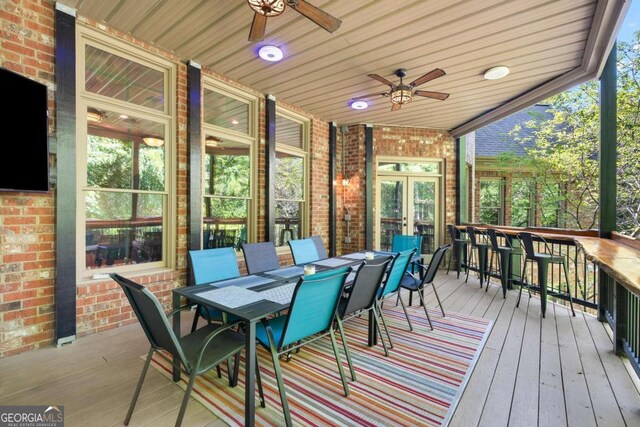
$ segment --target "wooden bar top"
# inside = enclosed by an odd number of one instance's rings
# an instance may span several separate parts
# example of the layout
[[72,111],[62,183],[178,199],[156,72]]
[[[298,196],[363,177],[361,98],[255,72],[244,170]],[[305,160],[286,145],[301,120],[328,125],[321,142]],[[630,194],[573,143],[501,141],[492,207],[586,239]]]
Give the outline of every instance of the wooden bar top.
[[574,240],[577,246],[581,248],[585,253],[588,260],[596,264],[619,283],[640,298],[640,250],[634,248],[618,240],[576,236]]
[[[597,234],[593,231],[553,230],[549,231],[531,228],[494,227],[483,225],[469,225],[482,230],[493,228],[503,232],[508,235],[514,236],[520,232],[530,232],[541,236],[546,239],[573,241],[577,247],[585,253],[587,260],[596,264],[623,286],[640,298],[640,243],[636,240],[614,233],[611,239],[597,237]],[[457,229],[464,230],[467,225],[458,225]]]

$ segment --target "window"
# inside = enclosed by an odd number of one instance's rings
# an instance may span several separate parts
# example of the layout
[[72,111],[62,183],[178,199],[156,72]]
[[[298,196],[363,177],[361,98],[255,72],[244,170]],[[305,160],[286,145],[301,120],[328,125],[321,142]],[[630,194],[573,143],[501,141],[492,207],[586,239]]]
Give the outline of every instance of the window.
[[304,237],[305,231],[305,219],[307,215],[307,191],[306,187],[307,179],[308,144],[310,124],[308,119],[281,109],[277,109],[276,122],[276,166],[274,191],[276,204],[275,209],[275,218],[276,246],[284,246],[289,239],[298,239]]
[[241,244],[254,239],[254,199],[253,195],[255,168],[254,154],[257,141],[257,98],[239,91],[235,91],[222,83],[210,78],[205,78],[205,86],[203,90],[204,151],[203,164],[203,248],[233,247],[239,250]]
[[530,226],[533,222],[533,209],[532,211],[533,204],[532,199],[534,192],[531,183],[523,180],[516,180],[512,182],[511,189],[511,226],[524,227]]
[[79,101],[78,118],[78,141],[85,141],[78,148],[78,152],[79,218],[83,218],[82,238],[78,237],[78,245],[84,249],[78,263],[82,267],[81,278],[89,278],[97,271],[107,272],[116,267],[121,271],[170,266],[169,247],[174,239],[170,236],[172,212],[175,204],[171,186],[172,178],[173,139],[175,124],[173,113],[176,68],[174,63],[153,57],[131,46],[109,39],[89,29],[83,29],[79,39],[78,74]]
[[503,185],[502,180],[496,179],[490,180],[480,180],[479,221],[485,224],[502,225],[503,219]]

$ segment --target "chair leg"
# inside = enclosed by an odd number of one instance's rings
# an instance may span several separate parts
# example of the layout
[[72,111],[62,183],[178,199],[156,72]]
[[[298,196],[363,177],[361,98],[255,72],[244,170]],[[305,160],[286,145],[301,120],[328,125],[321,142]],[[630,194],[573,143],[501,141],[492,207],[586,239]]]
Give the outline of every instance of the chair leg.
[[573,305],[571,292],[570,289],[570,284],[567,270],[566,263],[564,262],[562,263],[564,271],[565,279],[567,283],[567,290],[569,298],[571,310],[574,317],[575,317],[575,313]]
[[337,344],[333,327],[332,326],[329,332],[331,340],[334,353],[340,374],[345,396],[349,396],[349,389],[342,363]]
[[336,316],[337,323],[341,338],[345,354],[348,364],[350,371],[351,377],[353,381],[356,381],[356,376],[351,357],[348,347],[347,339],[344,330],[343,325],[341,320]]
[[191,332],[194,332],[197,328],[198,321],[201,314],[200,312],[201,306],[199,305],[196,306],[194,317],[192,325]]
[[492,249],[489,263],[489,270],[488,274],[486,274],[487,279],[486,283],[485,292],[487,292],[490,283],[492,271],[493,271],[493,264],[494,252]]
[[380,340],[382,343],[385,355],[386,357],[390,356],[382,333],[382,329],[380,323],[380,322],[377,311],[374,304],[374,307],[372,307],[372,311],[377,330],[380,336]]
[[218,378],[222,378],[222,374],[221,369],[219,365],[217,365],[216,368]]
[[231,375],[231,371],[229,368],[229,377],[230,385],[231,387],[235,387],[237,385],[238,381],[239,372],[240,358],[240,354],[238,351],[234,357],[234,361],[233,376]]
[[421,302],[428,321],[430,326],[430,329],[433,330],[433,325],[429,315],[428,312],[426,305],[424,304],[424,300],[422,295],[421,292],[417,292],[420,297]]
[[266,330],[268,339],[273,363],[281,401],[285,423],[287,427],[291,427],[293,426],[287,401],[286,392],[284,385],[282,374],[279,361],[279,356],[276,350],[275,342],[271,328],[267,325]]
[[260,406],[263,408],[267,407],[266,406],[266,401],[265,401],[260,372],[258,362],[258,358],[257,353],[255,359],[256,361],[256,379],[260,401]]
[[389,348],[394,348],[393,345],[391,338],[386,322],[385,317],[384,317],[381,305],[380,306],[379,311],[379,315],[383,325],[389,341]]
[[476,265],[474,259],[474,249],[472,245],[469,250],[469,252],[467,262],[467,268],[465,282],[466,284],[468,281],[469,275],[471,268],[469,268]]
[[181,426],[188,403],[191,391],[193,387],[194,382],[197,375],[197,367],[194,367],[190,375],[189,379],[182,402],[177,419],[175,425],[177,427]]
[[437,290],[434,282],[431,283],[434,293],[435,296],[442,313],[442,317],[446,317],[441,301],[437,292]]
[[154,348],[150,348],[147,358],[137,385],[134,394],[127,414],[124,423],[125,427],[128,425],[135,407],[143,383],[151,361],[154,352]]
[[[520,286],[518,298],[517,302],[516,307],[519,307],[520,302],[521,298],[522,288],[524,285],[526,281],[526,279],[527,261],[525,260],[522,273]],[[527,286],[528,288],[528,283]]]
[[408,313],[403,301],[400,298],[400,302],[407,320],[409,327],[410,331],[413,331],[413,329]]

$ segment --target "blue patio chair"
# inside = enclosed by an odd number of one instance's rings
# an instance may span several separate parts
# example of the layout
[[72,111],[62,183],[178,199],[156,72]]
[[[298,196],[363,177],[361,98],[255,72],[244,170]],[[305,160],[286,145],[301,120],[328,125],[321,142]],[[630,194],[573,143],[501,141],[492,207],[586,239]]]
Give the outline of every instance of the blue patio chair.
[[[392,252],[400,252],[415,249],[417,254],[421,254],[422,240],[422,236],[418,235],[401,235],[397,234],[393,236],[392,245]],[[406,289],[417,286],[419,282],[413,275],[416,271],[416,265],[419,265],[419,262],[410,262],[407,267],[406,273],[401,280],[401,284]],[[409,298],[409,305],[413,304],[412,303],[413,292],[411,290]],[[417,271],[421,271],[419,268]]]
[[263,319],[256,329],[256,338],[271,354],[279,390],[286,426],[292,426],[279,360],[280,356],[318,339],[329,336],[331,340],[345,395],[348,396],[349,390],[337,345],[334,330],[337,307],[344,289],[345,279],[351,270],[350,266],[302,277],[298,280],[288,312],[270,319]]
[[[190,268],[193,276],[193,284],[199,285],[227,279],[235,278],[240,276],[235,250],[231,247],[210,249],[198,250],[192,250],[188,252]],[[212,309],[207,310],[198,304],[195,314],[192,326],[192,332],[196,329],[198,320],[201,316],[208,320],[209,324],[213,320],[223,322],[223,316],[220,311]]]
[[[389,341],[389,347],[393,348],[392,342],[383,312],[383,303],[386,298],[394,295],[399,296],[400,286],[403,276],[405,276],[407,267],[417,249],[412,249],[399,252],[395,255],[383,285],[379,291],[377,301],[379,314]],[[413,330],[409,316],[404,303],[401,298],[398,298],[404,312],[411,331]]]
[[305,238],[303,239],[293,240],[289,240],[288,243],[290,247],[293,258],[294,264],[304,264],[316,261],[320,259],[316,245],[316,244],[312,238]]

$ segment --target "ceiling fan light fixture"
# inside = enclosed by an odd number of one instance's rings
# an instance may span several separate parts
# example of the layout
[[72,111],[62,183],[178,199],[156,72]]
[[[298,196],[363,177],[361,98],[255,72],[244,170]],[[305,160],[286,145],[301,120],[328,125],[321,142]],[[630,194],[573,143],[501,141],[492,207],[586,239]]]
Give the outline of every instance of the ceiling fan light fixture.
[[262,59],[271,62],[275,62],[279,61],[283,59],[283,53],[281,49],[276,46],[270,45],[266,45],[259,48],[258,54]]
[[152,136],[146,136],[148,137],[143,137],[143,142],[147,145],[151,147],[159,147],[163,145],[164,145],[164,139]]
[[411,90],[403,89],[398,89],[390,93],[390,99],[392,104],[406,104],[411,102],[413,96]]
[[362,100],[358,100],[351,102],[351,104],[350,105],[352,109],[358,110],[362,110],[368,108],[368,104],[366,101]]
[[285,6],[284,0],[247,0],[247,2],[251,8],[257,13],[264,16],[269,17],[277,16],[283,13]]
[[508,75],[510,71],[508,67],[504,66],[495,66],[485,71],[484,76],[485,79],[490,80],[496,80],[504,77]]
[[104,118],[103,114],[96,110],[90,109],[87,113],[87,121],[89,122],[98,123],[102,122],[103,118]]

